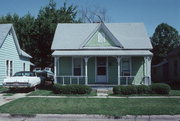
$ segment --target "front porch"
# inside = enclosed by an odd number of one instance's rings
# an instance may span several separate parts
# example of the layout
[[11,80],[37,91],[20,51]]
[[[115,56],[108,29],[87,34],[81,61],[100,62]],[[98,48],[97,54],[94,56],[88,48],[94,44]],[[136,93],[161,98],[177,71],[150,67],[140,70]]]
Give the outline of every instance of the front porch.
[[55,76],[54,77],[55,83],[66,84],[83,84],[91,86],[106,86],[125,85],[138,85],[142,84],[149,85],[151,84],[151,73],[150,75],[151,69],[151,56],[55,56],[54,59],[54,72]]

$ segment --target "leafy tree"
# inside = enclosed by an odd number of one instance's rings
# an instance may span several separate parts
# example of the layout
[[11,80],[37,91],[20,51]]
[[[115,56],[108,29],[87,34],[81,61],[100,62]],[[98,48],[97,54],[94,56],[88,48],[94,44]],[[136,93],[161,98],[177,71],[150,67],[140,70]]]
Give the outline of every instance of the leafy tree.
[[56,25],[57,27],[57,23],[68,23],[77,22],[76,19],[77,9],[76,11],[76,6],[71,5],[67,7],[67,3],[65,2],[63,6],[61,8],[57,9],[56,4],[53,0],[50,0],[49,4],[46,6],[40,9],[37,19],[35,21],[35,30],[37,30],[37,37],[36,39],[37,43],[37,47],[39,50],[40,51],[36,51],[34,58],[36,63],[35,64],[42,67],[48,66],[51,64],[52,60],[51,53],[52,53],[51,48],[52,41],[54,36]]
[[16,14],[10,15],[12,14],[8,14],[5,16],[1,16],[0,19],[0,23],[13,23],[15,29],[18,37],[21,48],[24,50],[33,57],[31,61],[37,66],[40,67],[45,67],[51,65],[52,61],[51,52],[52,54],[51,47],[51,46],[57,23],[68,23],[79,22],[79,20],[76,20],[77,8],[76,6],[72,5],[67,6],[67,5],[66,1],[63,6],[59,8],[56,7],[56,3],[52,0],[50,0],[49,4],[47,6],[43,7],[39,10],[38,16],[36,18],[34,17],[29,13],[25,15],[22,17],[20,17]]
[[166,57],[169,52],[180,45],[178,34],[178,31],[176,29],[165,23],[160,23],[162,24],[159,24],[155,30],[155,31],[151,39],[153,47],[153,50],[152,51],[154,55],[153,60],[153,64],[156,64],[160,62]]

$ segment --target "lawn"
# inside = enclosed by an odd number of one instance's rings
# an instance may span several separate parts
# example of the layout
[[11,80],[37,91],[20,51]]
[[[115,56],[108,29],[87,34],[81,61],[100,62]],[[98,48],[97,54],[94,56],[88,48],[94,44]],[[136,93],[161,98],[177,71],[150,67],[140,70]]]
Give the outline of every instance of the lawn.
[[7,91],[8,89],[9,88],[5,88],[2,86],[0,86],[0,92]]
[[154,115],[167,114],[169,115],[180,114],[180,99],[166,99],[160,99],[162,98],[154,99],[151,98],[147,99],[128,99],[130,98],[119,99],[105,98],[107,99],[97,98],[33,98],[28,97],[24,98],[21,98],[6,104],[0,107],[0,113],[21,114],[101,114],[109,116],[113,116],[132,115]]
[[37,90],[32,92],[27,96],[97,96],[97,93],[94,91],[93,91],[89,94],[85,94],[79,95],[81,94],[77,95],[79,94],[75,95],[76,94],[54,94],[53,91],[49,90]]

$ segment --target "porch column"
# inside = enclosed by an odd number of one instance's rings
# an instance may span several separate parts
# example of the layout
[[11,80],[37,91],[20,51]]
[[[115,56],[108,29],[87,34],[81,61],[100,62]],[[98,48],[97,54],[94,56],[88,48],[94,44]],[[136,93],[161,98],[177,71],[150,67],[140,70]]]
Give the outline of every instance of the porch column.
[[151,61],[152,57],[150,56],[145,56],[144,59],[144,69],[145,81],[145,85],[151,85]]
[[88,83],[88,78],[87,67],[88,59],[90,59],[86,56],[85,58],[84,56],[85,64],[85,85],[89,84]]
[[118,67],[118,85],[120,85],[120,74],[121,66],[120,68],[121,57],[119,56],[117,57]]
[[57,57],[55,55],[54,60],[54,82],[57,83]]
[[59,63],[60,57],[57,57],[56,63],[57,65],[57,71],[56,69],[57,73],[56,72],[57,76],[60,76],[60,64]]

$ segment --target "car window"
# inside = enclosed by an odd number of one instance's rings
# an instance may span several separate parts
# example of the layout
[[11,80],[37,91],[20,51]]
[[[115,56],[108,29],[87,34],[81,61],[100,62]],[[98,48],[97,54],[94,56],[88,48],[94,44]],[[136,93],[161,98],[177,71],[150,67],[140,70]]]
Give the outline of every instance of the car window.
[[17,74],[16,72],[14,76],[35,76],[35,73],[31,72],[18,72]]
[[22,73],[15,73],[14,76],[23,76]]

